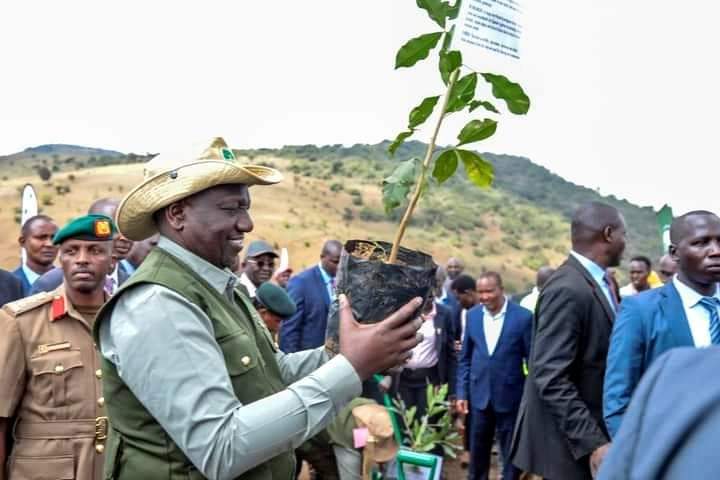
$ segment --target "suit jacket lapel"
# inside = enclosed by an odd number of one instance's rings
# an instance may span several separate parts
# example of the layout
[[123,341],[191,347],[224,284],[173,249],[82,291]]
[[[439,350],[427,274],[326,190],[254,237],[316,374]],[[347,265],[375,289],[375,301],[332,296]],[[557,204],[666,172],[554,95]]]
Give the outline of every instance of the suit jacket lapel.
[[496,353],[507,335],[509,335],[509,330],[513,327],[509,323],[513,321],[514,309],[514,305],[510,303],[510,301],[506,299],[507,304],[505,316],[501,330],[493,355]]
[[314,275],[315,273],[316,280],[321,287],[323,293],[322,298],[324,299],[326,306],[330,306],[331,302],[331,298],[330,298],[327,286],[324,281],[323,275],[320,271],[320,267],[316,265]]
[[662,287],[661,294],[663,298],[660,300],[660,306],[663,316],[666,320],[673,334],[680,345],[685,345],[694,346],[694,341],[690,329],[689,324],[682,301],[678,292],[674,285],[671,282]]
[[[487,340],[484,330],[484,307],[477,307],[477,313],[471,316],[478,319],[472,318],[469,314],[466,321],[474,327],[478,332],[477,336],[480,340],[480,346],[484,347],[486,355],[490,356]],[[469,326],[471,325],[466,325],[466,336]]]
[[568,258],[567,263],[578,271],[583,277],[592,291],[595,298],[601,305],[609,321],[613,324],[615,317],[615,313],[606,296],[600,287],[587,270],[576,258],[571,255]]

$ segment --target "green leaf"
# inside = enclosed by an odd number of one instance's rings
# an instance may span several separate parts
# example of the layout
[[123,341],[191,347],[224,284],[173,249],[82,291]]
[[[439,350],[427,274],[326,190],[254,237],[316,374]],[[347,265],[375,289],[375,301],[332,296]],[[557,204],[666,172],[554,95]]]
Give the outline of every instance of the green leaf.
[[435,33],[425,34],[410,40],[400,48],[396,56],[395,68],[406,67],[410,67],[419,61],[427,57],[429,53],[437,44],[444,32],[437,32]]
[[459,141],[458,146],[483,140],[493,135],[497,128],[497,121],[490,119],[485,119],[483,120],[472,120],[465,125],[457,137]]
[[457,169],[458,165],[458,158],[456,155],[454,150],[446,150],[436,159],[434,168],[432,174],[435,179],[440,183],[443,183],[453,175]]
[[460,7],[460,0],[456,0],[454,5],[452,6],[451,7],[450,2],[444,2],[445,4],[445,13],[448,19],[452,20],[456,19],[459,13]]
[[494,113],[501,114],[494,105],[488,101],[483,101],[475,100],[470,103],[469,112],[473,111],[479,107],[483,107],[484,109]]
[[449,49],[452,42],[453,37],[455,29],[455,25],[453,25],[450,29],[449,31],[445,32],[441,49],[441,51],[446,51]]
[[413,158],[399,164],[392,174],[383,180],[383,202],[385,210],[388,213],[395,208],[399,207],[406,199],[415,181],[417,167],[421,161],[417,158]]
[[514,114],[525,114],[529,111],[530,105],[530,99],[525,93],[520,85],[509,80],[504,76],[491,73],[482,73],[483,78],[492,85],[492,94],[497,98],[505,101],[508,109]]
[[461,111],[474,98],[477,81],[477,74],[473,72],[460,78],[453,86],[450,92],[446,113]]
[[437,23],[440,27],[445,28],[446,18],[446,11],[447,7],[445,3],[440,0],[416,0],[417,6],[425,10],[428,14],[431,19]]
[[411,129],[412,130],[402,132],[397,135],[396,139],[392,142],[388,148],[388,151],[391,156],[393,156],[402,143],[415,132]]
[[438,96],[424,98],[422,102],[411,111],[409,115],[409,121],[408,128],[411,130],[425,122],[429,116],[430,116],[440,97]]
[[491,186],[494,176],[493,168],[491,164],[485,160],[479,155],[471,151],[460,149],[454,149],[459,158],[463,163],[468,177],[471,182],[480,187],[487,187]]
[[462,57],[460,52],[455,50],[447,52],[440,52],[439,68],[440,72],[443,82],[447,85],[451,74],[454,70],[460,67],[462,63]]

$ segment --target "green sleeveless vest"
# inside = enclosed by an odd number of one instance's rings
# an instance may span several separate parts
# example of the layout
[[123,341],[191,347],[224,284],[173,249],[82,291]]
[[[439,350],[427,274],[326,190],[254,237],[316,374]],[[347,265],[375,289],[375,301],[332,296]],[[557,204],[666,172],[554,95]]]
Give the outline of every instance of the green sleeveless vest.
[[[181,261],[157,247],[150,253],[141,266],[98,313],[93,332],[96,343],[100,343],[98,335],[100,324],[109,317],[118,299],[128,290],[140,284],[160,284],[178,293],[201,309],[212,321],[215,337],[221,349],[235,394],[242,404],[246,405],[285,389],[278,364],[274,356],[276,350],[269,332],[247,298],[236,289],[234,305]],[[104,479],[123,480],[192,480],[204,478],[157,422],[132,393],[119,376],[114,365],[101,357],[104,395],[112,429],[107,442]],[[291,480],[294,470],[294,454],[290,451],[273,458],[238,477],[243,480]]]

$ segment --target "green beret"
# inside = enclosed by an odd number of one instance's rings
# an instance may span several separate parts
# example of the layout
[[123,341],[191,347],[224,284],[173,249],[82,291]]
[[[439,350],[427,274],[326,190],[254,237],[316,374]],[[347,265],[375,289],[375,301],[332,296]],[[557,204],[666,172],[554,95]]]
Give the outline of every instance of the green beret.
[[256,291],[256,300],[263,306],[273,313],[281,317],[288,317],[292,315],[296,312],[296,306],[294,302],[284,289],[270,282],[264,282]]
[[117,230],[111,218],[104,215],[92,214],[73,219],[62,228],[58,230],[53,238],[53,244],[58,245],[69,239],[76,239],[92,241],[111,241],[117,232]]

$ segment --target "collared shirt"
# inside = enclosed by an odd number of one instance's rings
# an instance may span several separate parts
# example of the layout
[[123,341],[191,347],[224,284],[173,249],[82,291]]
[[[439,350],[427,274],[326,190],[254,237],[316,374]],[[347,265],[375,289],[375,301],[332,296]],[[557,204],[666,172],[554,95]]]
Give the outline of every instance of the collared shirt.
[[576,252],[571,250],[570,254],[578,260],[584,268],[585,268],[601,289],[607,298],[610,308],[614,310],[615,301],[607,283],[605,282],[606,270],[595,262],[584,256]]
[[136,268],[130,261],[126,259],[122,259],[119,263],[125,271],[129,277],[131,275],[136,271]]
[[23,262],[22,266],[22,270],[28,281],[31,286],[35,283],[35,281],[42,275],[37,273],[25,264]]
[[423,323],[418,331],[423,335],[423,339],[418,345],[413,348],[411,357],[406,364],[406,368],[415,369],[426,368],[430,368],[434,366],[438,363],[438,354],[435,341],[436,339],[436,333],[434,324],[434,320],[437,312],[435,305],[433,305],[433,310],[430,314],[422,315]]
[[[148,284],[134,287],[119,299],[110,319],[100,326],[101,354],[115,365],[118,373],[133,393],[167,432],[196,467],[208,478],[233,479],[253,467],[297,446],[320,431],[353,398],[361,394],[361,382],[350,362],[340,354],[328,361],[324,348],[290,354],[277,352],[276,356],[287,390],[243,406],[235,396],[222,353],[214,337],[212,322],[202,310],[178,294],[160,285]],[[161,237],[157,246],[179,259],[217,290],[230,298],[237,279],[229,270],[221,270],[166,238]]]
[[485,338],[489,355],[492,355],[496,347],[502,331],[506,314],[508,300],[505,299],[502,307],[498,313],[494,315],[483,305],[483,323]]
[[250,298],[254,298],[256,296],[256,292],[257,288],[249,278],[246,273],[243,272],[239,280],[240,284],[244,286],[246,289]]
[[[703,296],[682,282],[676,275],[672,280],[674,285],[679,293],[688,322],[693,340],[696,347],[705,347],[711,345],[710,326],[710,314],[704,306],[699,304]],[[720,299],[720,286],[713,297]]]
[[330,275],[322,266],[319,262],[318,266],[329,296],[331,303],[335,298],[334,277],[330,276]]

